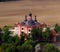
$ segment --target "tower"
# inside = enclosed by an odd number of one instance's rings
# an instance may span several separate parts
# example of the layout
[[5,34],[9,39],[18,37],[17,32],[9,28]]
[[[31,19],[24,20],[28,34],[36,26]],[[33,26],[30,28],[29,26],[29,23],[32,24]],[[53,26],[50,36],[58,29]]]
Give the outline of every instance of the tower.
[[25,21],[27,21],[27,15],[25,15]]
[[33,21],[37,22],[36,16],[35,15],[35,20]]
[[29,13],[28,18],[28,20],[32,20],[32,13]]

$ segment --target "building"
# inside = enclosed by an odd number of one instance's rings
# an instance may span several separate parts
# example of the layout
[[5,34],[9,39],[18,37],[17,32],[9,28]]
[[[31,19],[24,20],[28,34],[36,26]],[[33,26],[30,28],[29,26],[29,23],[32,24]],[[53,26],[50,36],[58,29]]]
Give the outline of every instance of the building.
[[39,23],[36,16],[34,17],[35,19],[33,21],[32,17],[32,13],[29,13],[26,17],[25,15],[25,20],[22,21],[22,22],[15,24],[14,30],[10,30],[10,31],[14,31],[14,35],[18,34],[16,35],[20,36],[21,32],[23,32],[28,35],[29,34],[31,33],[32,28],[45,27],[46,27],[46,24],[44,23]]
[[[47,25],[44,23],[39,23],[36,16],[35,16],[33,20],[32,15],[32,13],[28,13],[30,14],[26,15],[24,20],[23,21],[18,23],[14,25],[14,29],[10,29],[11,32],[12,30],[13,34],[10,35],[12,36],[16,36],[17,34],[19,38],[21,34],[21,32],[23,32],[27,35],[29,35],[31,32],[32,28],[42,28],[43,30],[42,29],[43,33],[46,29]],[[56,38],[60,36],[56,35],[59,33],[56,33],[56,30],[55,32],[54,27],[50,27],[51,32],[53,36],[53,41],[55,42],[59,39],[60,41],[60,38]]]

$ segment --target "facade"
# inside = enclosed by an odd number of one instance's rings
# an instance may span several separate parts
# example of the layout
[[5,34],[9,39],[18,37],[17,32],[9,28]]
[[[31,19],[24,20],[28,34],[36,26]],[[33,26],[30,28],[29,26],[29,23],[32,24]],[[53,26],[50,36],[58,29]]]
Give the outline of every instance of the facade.
[[10,31],[14,31],[14,35],[18,34],[16,35],[20,36],[21,32],[23,32],[28,35],[29,34],[31,33],[32,28],[45,27],[46,27],[46,24],[44,23],[39,23],[36,16],[34,17],[35,19],[33,21],[32,17],[32,13],[29,13],[26,17],[25,15],[25,20],[24,20],[21,22],[17,24],[15,24],[14,30],[10,30]]

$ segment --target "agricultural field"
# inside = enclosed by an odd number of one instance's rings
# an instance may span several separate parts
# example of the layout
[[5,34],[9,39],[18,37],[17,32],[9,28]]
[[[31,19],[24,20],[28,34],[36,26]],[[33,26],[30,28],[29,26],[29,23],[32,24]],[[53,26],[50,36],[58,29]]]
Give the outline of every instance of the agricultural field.
[[12,1],[8,2],[10,1],[6,2],[0,2],[0,27],[2,27],[6,25],[14,25],[16,23],[23,21],[23,20],[25,16],[26,15],[30,13],[31,11],[33,15],[33,19],[36,14],[38,20],[40,23],[45,22],[47,25],[52,26],[57,23],[60,25],[60,0],[23,0],[21,1]]

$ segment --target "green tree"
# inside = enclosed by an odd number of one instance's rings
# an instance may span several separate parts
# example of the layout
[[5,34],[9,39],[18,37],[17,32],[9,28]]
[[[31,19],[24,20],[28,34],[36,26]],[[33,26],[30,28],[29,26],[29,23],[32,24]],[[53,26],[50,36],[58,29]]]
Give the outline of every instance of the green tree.
[[3,32],[2,34],[2,29],[0,27],[0,44],[2,44],[2,36]]
[[26,52],[24,51],[28,52],[32,52],[33,46],[32,45],[33,41],[29,39],[30,40],[26,40],[22,45],[18,45],[17,48],[17,52]]
[[4,42],[1,46],[1,48],[5,50],[9,45],[5,43]]
[[37,36],[38,30],[37,28],[33,28],[31,32],[32,38],[33,40],[37,40],[38,34]]
[[7,42],[10,36],[9,37],[10,32],[8,26],[4,26],[3,31],[2,41],[5,42]]
[[38,36],[39,43],[42,39],[42,28],[38,28],[38,34],[39,38]]
[[46,44],[43,50],[43,52],[58,52],[58,48],[53,44]]
[[14,43],[13,39],[14,39],[11,35],[7,41],[7,43],[12,43],[10,44]]
[[25,41],[25,33],[22,32],[20,36],[20,42],[19,42],[21,46]]
[[16,46],[11,46],[7,48],[6,48],[5,52],[16,52]]
[[17,47],[17,52],[23,52],[23,48],[19,45]]
[[32,38],[34,40],[40,40],[42,33],[42,29],[40,28],[33,28],[31,32]]
[[57,24],[56,24],[54,29],[56,32],[60,32],[60,26]]
[[51,34],[50,28],[46,27],[48,28],[44,29],[46,30],[42,32],[42,37],[44,41],[48,41],[48,39],[50,35],[50,32]]
[[20,38],[17,36],[13,36],[15,37],[10,36],[7,42],[7,43],[17,45],[21,44],[20,43]]
[[4,52],[5,52],[6,48],[11,47],[9,46],[13,46],[11,44],[3,43],[0,47],[2,48]]
[[12,39],[12,41],[15,45],[19,45],[20,43],[20,38],[18,36],[14,36]]
[[33,41],[31,40],[27,40],[23,45],[22,43],[23,52],[25,51],[28,52],[32,52],[33,46],[32,45]]

